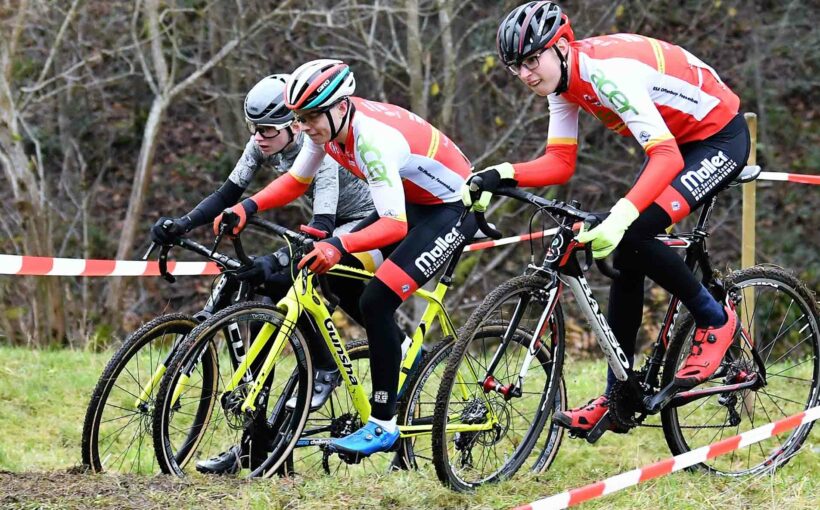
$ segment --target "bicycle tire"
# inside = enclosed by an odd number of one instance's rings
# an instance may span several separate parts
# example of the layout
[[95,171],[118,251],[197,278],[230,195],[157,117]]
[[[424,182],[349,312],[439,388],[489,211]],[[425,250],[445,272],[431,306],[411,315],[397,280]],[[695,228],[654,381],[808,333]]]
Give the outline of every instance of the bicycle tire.
[[[153,343],[168,334],[187,336],[196,326],[197,322],[189,315],[175,313],[158,317],[145,324],[128,336],[109,361],[100,376],[93,390],[84,419],[81,448],[83,465],[92,472],[97,473],[111,470],[106,468],[103,457],[109,457],[109,451],[115,444],[119,434],[109,444],[104,440],[102,455],[100,445],[100,432],[104,422],[116,422],[118,418],[103,419],[113,388],[120,387],[130,398],[144,387],[128,392],[117,382],[124,373],[140,386],[146,381],[141,374],[138,357],[146,346],[153,347]],[[151,403],[144,410],[136,409],[134,414],[139,414],[137,430],[129,443],[129,449],[136,439],[139,448],[142,444],[144,435],[150,437],[148,423],[142,420],[150,421]],[[132,462],[128,471],[116,470],[120,472],[155,474],[157,470],[155,459],[151,455],[151,470],[142,471],[142,461],[138,451],[136,459],[136,471]],[[157,364],[153,364],[153,356],[149,351],[148,381],[166,355],[157,355]],[[136,375],[128,368],[130,361],[137,359]],[[123,451],[117,458],[121,456],[124,461],[131,452]],[[119,412],[130,411],[124,405],[118,405]],[[102,433],[105,440],[116,431],[109,434]],[[156,390],[148,397],[152,400]],[[127,424],[119,432],[123,432],[127,428]],[[122,461],[120,467],[125,466]],[[176,340],[175,344],[182,343]]]
[[[459,332],[458,339],[453,347],[437,396],[433,422],[433,462],[439,479],[446,485],[458,491],[470,491],[482,484],[496,482],[513,476],[527,459],[539,437],[548,417],[552,414],[561,379],[565,343],[563,315],[560,304],[556,304],[548,323],[551,338],[549,350],[546,343],[542,342],[537,354],[540,365],[544,367],[546,387],[540,391],[540,400],[532,422],[511,453],[504,453],[505,462],[492,473],[477,480],[467,480],[455,473],[449,458],[447,432],[450,398],[458,370],[470,344],[481,332],[482,328],[493,328],[490,334],[503,333],[507,326],[503,319],[491,319],[490,323],[484,322],[511,297],[526,294],[540,297],[551,282],[537,275],[522,275],[507,281],[490,293],[480,306],[474,310],[466,324]],[[533,332],[522,326],[520,322],[513,339],[522,347],[527,347]],[[557,447],[561,445],[559,441],[552,443]],[[475,384],[482,385],[478,380]]]
[[[207,352],[217,352],[218,346],[213,343],[213,339],[231,325],[241,324],[241,321],[255,321],[280,327],[285,319],[280,310],[268,304],[259,302],[243,302],[225,308],[195,328],[186,340],[177,350],[159,387],[153,424],[154,447],[162,472],[181,476],[185,475],[184,468],[194,454],[205,455],[197,450],[211,421],[211,413],[217,401],[225,397],[218,388],[233,376],[234,367],[227,367],[221,374],[217,355],[213,381],[204,381],[201,401],[207,400],[209,412],[201,430],[197,430],[191,443],[182,443],[188,454],[180,462],[172,441],[170,423],[174,409],[174,394],[183,369],[187,369],[200,356]],[[277,397],[272,409],[283,409],[285,401],[291,397],[295,387],[297,399],[295,409],[291,412],[270,416],[276,419],[288,419],[287,427],[271,426],[275,436],[264,449],[264,459],[254,458],[247,472],[242,474],[249,477],[269,477],[279,469],[292,449],[307,418],[313,377],[312,362],[303,333],[295,325],[287,341],[297,365],[284,373],[287,378],[282,393]],[[224,411],[224,401],[220,401],[218,410],[230,429],[230,418]],[[278,374],[272,369],[268,381]],[[241,433],[243,438],[247,430],[241,426]]]
[[[751,428],[784,418],[789,414],[817,405],[820,400],[820,331],[817,310],[813,296],[803,283],[782,269],[766,266],[756,266],[731,273],[723,280],[727,291],[743,292],[743,288],[757,291],[754,310],[744,310],[744,301],[738,307],[742,323],[748,332],[748,316],[755,317],[752,336],[761,336],[770,331],[768,325],[776,307],[773,299],[765,325],[757,317],[758,305],[764,313],[769,299],[767,292],[781,292],[795,303],[806,320],[801,331],[809,330],[805,340],[812,352],[813,363],[810,389],[803,406],[793,406],[788,412],[782,407],[789,407],[788,403],[801,403],[773,393],[784,391],[786,386],[792,391],[801,385],[793,372],[789,377],[770,371],[789,351],[766,367],[767,385],[755,391],[736,392],[741,398],[731,406],[739,406],[740,410],[735,412],[741,421],[735,426],[726,427],[726,420],[731,418],[729,406],[720,402],[716,394],[677,408],[666,407],[661,413],[662,425],[667,443],[673,454],[678,455],[724,438],[723,429],[731,429],[729,435],[739,434],[744,411]],[[734,469],[737,451],[693,467],[715,474],[732,477],[743,476],[773,469],[786,463],[799,449],[811,431],[814,422],[797,427],[782,442],[777,436],[747,447],[747,466],[743,469]],[[719,415],[721,411],[715,402],[727,409],[723,425],[709,426],[720,429],[720,437],[715,437],[701,445],[693,445],[695,433],[688,437],[684,430],[700,428],[706,430],[703,426],[681,425],[699,410],[696,406],[707,409],[716,408]],[[689,315],[675,334],[667,352],[662,380],[664,386],[671,381],[685,354],[694,330],[694,321]],[[722,366],[743,363],[737,339],[724,358]],[[788,333],[788,329],[782,333],[783,322],[773,340],[760,346],[771,354],[776,347],[775,341]],[[782,416],[772,417],[765,407],[763,396],[776,405]],[[759,407],[766,413],[760,423],[755,423],[755,411]],[[761,452],[762,461],[751,464],[752,453]],[[679,410],[689,410],[685,417],[679,416]],[[791,304],[783,316],[784,322],[791,310]],[[788,383],[781,383],[777,377],[787,377]],[[789,349],[792,353],[801,344],[797,344]],[[778,399],[785,405],[779,406]],[[704,416],[706,411],[696,416]]]

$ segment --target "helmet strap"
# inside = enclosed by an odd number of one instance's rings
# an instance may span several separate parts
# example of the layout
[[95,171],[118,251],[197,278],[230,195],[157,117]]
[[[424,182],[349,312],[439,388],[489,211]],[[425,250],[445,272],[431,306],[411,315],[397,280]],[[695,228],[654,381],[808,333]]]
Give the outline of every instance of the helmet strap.
[[325,112],[330,127],[331,135],[330,140],[333,141],[340,132],[344,128],[348,121],[352,113],[352,104],[350,103],[348,98],[343,99],[348,102],[348,107],[347,111],[342,119],[338,128],[336,127],[332,117],[329,110]]
[[568,63],[566,58],[561,52],[558,48],[557,45],[553,45],[553,49],[554,49],[558,57],[560,62],[561,72],[561,77],[555,92],[558,95],[568,90]]

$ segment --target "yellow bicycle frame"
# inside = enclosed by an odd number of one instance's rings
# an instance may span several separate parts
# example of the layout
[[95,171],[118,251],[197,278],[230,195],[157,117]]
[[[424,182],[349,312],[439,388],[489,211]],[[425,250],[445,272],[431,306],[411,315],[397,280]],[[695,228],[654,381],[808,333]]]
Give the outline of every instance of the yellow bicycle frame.
[[[281,325],[265,323],[251,343],[245,358],[240,364],[223,391],[227,394],[233,391],[241,384],[248,369],[271,339],[274,331],[273,344],[247,394],[241,408],[242,412],[255,411],[255,402],[267,378],[286,345],[300,314],[305,312],[313,318],[339,369],[354,406],[363,421],[369,419],[371,407],[369,400],[350,361],[348,353],[324,301],[317,292],[315,284],[316,275],[301,271],[290,290],[275,306],[285,314]],[[418,353],[422,347],[425,334],[434,320],[438,320],[443,335],[455,338],[456,331],[443,305],[443,299],[450,286],[440,281],[433,292],[419,289],[414,293],[428,302],[420,322],[413,334],[412,341],[400,371],[398,390],[403,387]],[[476,432],[491,429],[498,422],[492,406],[488,406],[490,412],[488,421],[478,424],[454,424],[448,425],[448,431]],[[373,273],[349,266],[337,265],[328,273],[331,275],[364,280],[373,278]],[[432,425],[400,425],[401,438],[431,433]],[[172,402],[176,402],[188,378],[183,374],[175,390]],[[468,394],[464,382],[458,373],[459,385],[466,401]],[[478,374],[470,374],[478,382]]]

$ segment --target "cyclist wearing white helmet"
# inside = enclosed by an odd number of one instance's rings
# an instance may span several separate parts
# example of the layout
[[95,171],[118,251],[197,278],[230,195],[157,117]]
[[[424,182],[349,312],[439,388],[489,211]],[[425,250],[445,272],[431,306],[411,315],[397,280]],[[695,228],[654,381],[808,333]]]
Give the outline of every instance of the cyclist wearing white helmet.
[[367,283],[360,304],[370,347],[373,390],[371,416],[363,427],[349,436],[335,440],[329,449],[361,456],[391,449],[399,437],[396,421],[396,403],[403,334],[395,322],[394,313],[404,300],[434,275],[450,257],[476,230],[475,218],[469,214],[460,227],[456,226],[463,211],[459,191],[470,168],[470,163],[453,142],[428,122],[401,107],[354,97],[355,79],[349,67],[339,60],[322,59],[306,63],[293,72],[287,84],[286,105],[295,112],[301,131],[309,136],[289,173],[232,209],[242,216],[285,205],[300,195],[316,175],[319,162],[328,155],[368,185],[377,211],[350,232],[322,241],[298,264],[320,274],[326,272],[344,256],[378,248],[390,253],[371,281]]
[[[237,203],[257,173],[264,167],[271,167],[280,175],[291,169],[304,141],[304,135],[293,128],[293,113],[285,105],[285,86],[289,74],[274,74],[259,81],[247,94],[244,104],[244,113],[251,136],[233,170],[221,187],[203,200],[187,214],[177,218],[161,217],[151,229],[151,240],[161,244],[168,244],[197,227],[210,223],[226,208]],[[321,161],[316,177],[304,195],[313,213],[309,224],[304,229],[320,237],[349,232],[357,223],[375,211],[367,186],[327,156]],[[253,266],[242,268],[236,274],[237,279],[264,283],[264,293],[268,298],[277,299],[285,294],[291,285],[289,271],[282,270],[291,265],[287,250],[283,249],[271,254],[255,258]],[[340,375],[322,339],[307,338],[318,360],[311,409],[317,409],[323,405],[340,379]],[[340,305],[358,323],[362,323],[358,302],[364,286],[359,281],[330,277],[329,282],[340,299]],[[234,473],[246,459],[239,444],[215,458],[198,462],[195,468],[204,473]],[[375,270],[383,259],[380,250],[372,250],[344,262],[357,267]]]

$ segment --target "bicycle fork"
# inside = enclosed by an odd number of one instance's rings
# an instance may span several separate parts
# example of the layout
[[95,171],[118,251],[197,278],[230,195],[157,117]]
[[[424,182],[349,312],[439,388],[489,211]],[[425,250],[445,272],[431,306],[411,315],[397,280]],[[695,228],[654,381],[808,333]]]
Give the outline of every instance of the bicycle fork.
[[499,393],[508,401],[514,398],[521,397],[524,380],[531,364],[542,344],[540,339],[544,336],[549,325],[549,320],[557,304],[562,288],[561,284],[557,282],[544,291],[547,293],[547,302],[535,328],[535,333],[530,340],[525,358],[518,374],[516,381],[504,385],[495,379],[493,374],[509,344],[517,333],[519,323],[532,298],[531,295],[522,296],[517,303],[512,317],[499,347],[496,351],[487,369],[486,374],[481,383],[485,394],[494,391]]

